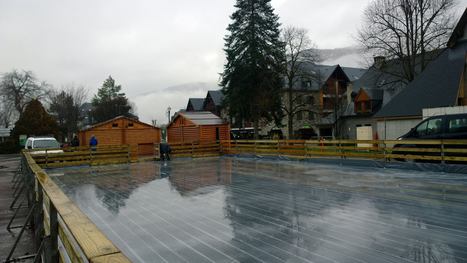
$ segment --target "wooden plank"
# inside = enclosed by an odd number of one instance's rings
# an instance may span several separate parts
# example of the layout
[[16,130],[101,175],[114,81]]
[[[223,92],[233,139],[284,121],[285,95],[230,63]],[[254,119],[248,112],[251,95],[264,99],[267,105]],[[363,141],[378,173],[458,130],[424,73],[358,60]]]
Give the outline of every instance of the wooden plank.
[[103,256],[93,258],[89,261],[92,263],[126,263],[131,262],[128,258],[121,253],[113,253],[115,254],[111,254]]

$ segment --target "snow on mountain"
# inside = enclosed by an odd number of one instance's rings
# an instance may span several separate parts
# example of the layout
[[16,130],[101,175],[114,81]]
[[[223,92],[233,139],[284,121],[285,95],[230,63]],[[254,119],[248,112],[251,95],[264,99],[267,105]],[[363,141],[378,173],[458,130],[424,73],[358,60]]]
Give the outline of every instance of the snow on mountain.
[[343,47],[345,48],[325,49],[316,49],[321,59],[319,64],[330,65],[334,65],[338,64],[342,66],[349,67],[366,68],[366,60],[364,56],[362,51],[357,47]]

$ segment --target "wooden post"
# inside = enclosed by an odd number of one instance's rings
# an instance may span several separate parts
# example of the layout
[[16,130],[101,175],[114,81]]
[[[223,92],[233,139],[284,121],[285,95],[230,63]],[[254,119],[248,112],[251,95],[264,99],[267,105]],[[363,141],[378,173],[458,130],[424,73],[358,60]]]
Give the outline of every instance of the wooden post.
[[445,157],[444,140],[441,140],[441,163],[444,164],[445,164]]
[[36,247],[39,247],[42,241],[41,240],[44,235],[43,232],[43,226],[44,222],[43,213],[43,190],[42,186],[39,182],[35,181],[37,182],[36,203],[34,215],[34,231],[35,237]]
[[54,263],[58,263],[59,261],[58,246],[58,220],[57,211],[52,201],[51,201],[49,205],[50,231],[50,237],[46,252],[46,262]]

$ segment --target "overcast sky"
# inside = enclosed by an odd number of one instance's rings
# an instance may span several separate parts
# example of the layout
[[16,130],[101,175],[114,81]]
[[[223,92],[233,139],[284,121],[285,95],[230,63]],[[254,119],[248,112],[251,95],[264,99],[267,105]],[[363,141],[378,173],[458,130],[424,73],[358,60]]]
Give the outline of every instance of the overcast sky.
[[[110,74],[123,87],[123,91],[137,106],[137,112],[141,120],[148,122],[155,118],[159,124],[167,121],[166,110],[169,105],[176,110],[185,107],[189,97],[204,97],[206,89],[215,89],[224,63],[223,43],[227,25],[231,22],[229,17],[234,10],[234,0],[175,0],[171,1],[153,0],[82,0],[78,1],[48,0],[0,0],[0,74],[16,69],[32,70],[38,79],[46,81],[56,88],[72,84],[82,86],[89,90],[90,98]],[[272,0],[272,4],[280,18],[282,24],[307,28],[313,41],[321,48],[335,48],[354,45],[353,36],[360,24],[362,12],[369,0]],[[467,6],[467,0],[461,0],[461,6]]]

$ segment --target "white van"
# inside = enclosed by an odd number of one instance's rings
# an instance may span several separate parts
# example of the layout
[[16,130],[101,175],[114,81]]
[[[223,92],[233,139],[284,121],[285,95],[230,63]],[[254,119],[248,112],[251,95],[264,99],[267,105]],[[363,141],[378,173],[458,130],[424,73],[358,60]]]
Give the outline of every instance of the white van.
[[[46,149],[50,149],[52,150],[47,150],[47,153],[63,153],[63,150],[60,149],[60,145],[58,141],[55,138],[51,137],[29,137],[26,141],[25,145],[25,149],[33,150],[33,151],[30,152],[36,154],[46,153]],[[40,149],[38,150],[34,150],[35,149]]]

